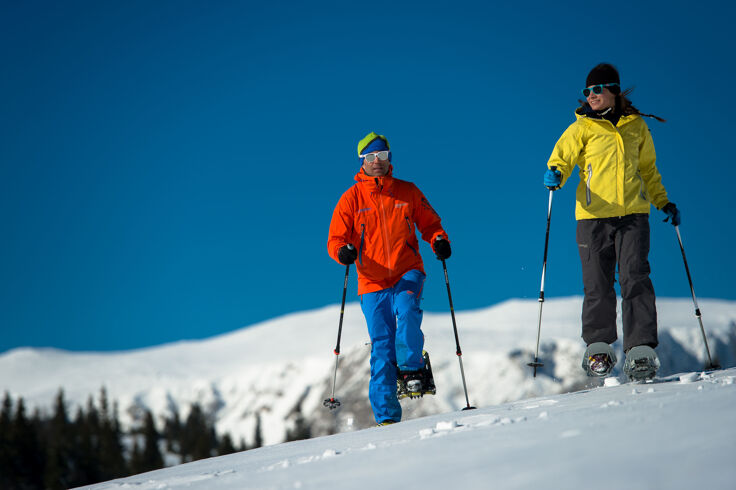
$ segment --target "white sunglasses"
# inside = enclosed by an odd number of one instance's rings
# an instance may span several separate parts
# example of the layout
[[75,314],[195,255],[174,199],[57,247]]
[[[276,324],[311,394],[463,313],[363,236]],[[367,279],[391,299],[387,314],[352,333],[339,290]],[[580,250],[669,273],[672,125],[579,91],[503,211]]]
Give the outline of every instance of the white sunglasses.
[[388,159],[389,151],[385,150],[383,151],[379,151],[375,153],[371,153],[360,155],[358,157],[365,158],[365,162],[372,163],[377,159],[384,161]]

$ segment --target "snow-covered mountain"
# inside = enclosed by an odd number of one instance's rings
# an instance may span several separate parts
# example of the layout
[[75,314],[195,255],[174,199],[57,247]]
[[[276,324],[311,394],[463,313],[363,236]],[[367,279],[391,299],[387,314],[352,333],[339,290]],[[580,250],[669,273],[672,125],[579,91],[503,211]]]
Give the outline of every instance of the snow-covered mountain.
[[709,373],[681,373],[655,383],[618,385],[613,378],[606,386],[569,394],[547,396],[465,411],[454,411],[380,427],[270,446],[225,456],[203,460],[86,487],[90,490],[136,489],[143,490],[187,488],[191,490],[296,489],[344,489],[359,490],[419,488],[429,490],[497,488],[507,490],[622,488],[629,490],[690,490],[698,488],[733,490],[736,470],[733,460],[736,447],[736,419],[733,408],[736,401],[736,368]]
[[[138,422],[143,408],[151,409],[160,419],[176,410],[184,418],[191,403],[197,402],[214,413],[217,430],[252,444],[258,416],[265,445],[282,442],[288,429],[300,419],[309,425],[314,436],[365,428],[374,425],[367,400],[369,341],[359,304],[346,306],[336,393],[343,406],[330,413],[321,402],[331,394],[335,357],[332,351],[336,340],[339,306],[292,314],[203,341],[187,341],[128,352],[86,353],[24,348],[11,350],[0,356],[0,391],[7,391],[15,398],[23,396],[28,406],[49,410],[60,387],[71,405],[83,405],[103,387],[118,404],[124,427]],[[584,346],[580,336],[579,320],[582,298],[548,299],[544,305],[540,356],[545,365],[534,379],[526,363],[532,360],[536,343],[538,304],[536,300],[511,300],[486,309],[456,313],[470,404],[483,407],[572,391],[584,387],[588,380],[579,366]],[[455,411],[466,406],[449,313],[425,313],[423,327],[438,389],[437,395],[419,400],[403,400],[404,420]],[[703,341],[690,299],[658,299],[660,345],[657,349],[662,362],[661,376],[702,369],[706,361]],[[736,366],[736,301],[699,300],[711,350],[723,367]]]

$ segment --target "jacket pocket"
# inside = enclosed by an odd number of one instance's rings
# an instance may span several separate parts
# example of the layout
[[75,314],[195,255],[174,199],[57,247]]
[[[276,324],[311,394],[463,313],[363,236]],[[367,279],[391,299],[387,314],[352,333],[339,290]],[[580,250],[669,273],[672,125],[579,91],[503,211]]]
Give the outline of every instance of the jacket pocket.
[[588,163],[587,173],[588,173],[586,181],[586,206],[590,206],[591,202],[592,202],[591,191],[592,170],[592,165]]
[[646,193],[646,187],[643,181],[643,179],[641,175],[639,170],[637,170],[637,176],[640,182],[640,197],[646,201],[648,201],[648,199]]

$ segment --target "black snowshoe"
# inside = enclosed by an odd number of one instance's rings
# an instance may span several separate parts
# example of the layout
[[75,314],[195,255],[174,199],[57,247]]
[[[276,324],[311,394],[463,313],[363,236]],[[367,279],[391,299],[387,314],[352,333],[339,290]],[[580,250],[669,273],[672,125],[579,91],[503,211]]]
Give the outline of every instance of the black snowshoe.
[[588,376],[595,377],[605,377],[610,374],[617,361],[613,348],[609,344],[602,342],[597,342],[589,345],[586,350],[583,356],[582,365]]
[[397,378],[397,396],[399,400],[407,397],[412,398],[417,398],[426,395],[434,395],[436,392],[429,356],[427,352],[423,350],[423,357],[424,365],[421,369],[414,371],[399,371]]
[[644,345],[631,348],[627,353],[623,369],[626,376],[632,381],[646,382],[654,378],[659,367],[660,363],[655,351],[651,347]]

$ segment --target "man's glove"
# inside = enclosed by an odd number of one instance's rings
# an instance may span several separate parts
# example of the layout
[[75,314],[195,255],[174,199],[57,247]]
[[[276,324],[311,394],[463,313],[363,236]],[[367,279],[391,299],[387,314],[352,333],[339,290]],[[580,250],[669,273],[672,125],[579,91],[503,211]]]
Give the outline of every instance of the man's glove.
[[438,236],[433,245],[433,250],[435,253],[438,260],[445,260],[451,256],[451,250],[450,243],[446,240]]
[[340,262],[345,265],[353,264],[359,254],[352,244],[347,244],[339,249],[338,254],[338,258]]
[[551,169],[547,169],[544,175],[544,184],[548,189],[552,190],[556,190],[560,188],[561,184],[561,172],[555,168]]
[[671,219],[671,224],[674,226],[679,226],[681,222],[681,216],[679,210],[674,203],[669,202],[661,209],[667,216],[664,221],[666,222]]

